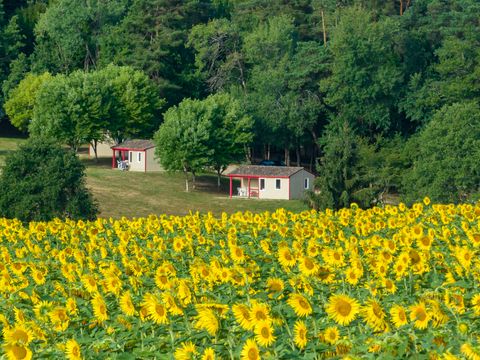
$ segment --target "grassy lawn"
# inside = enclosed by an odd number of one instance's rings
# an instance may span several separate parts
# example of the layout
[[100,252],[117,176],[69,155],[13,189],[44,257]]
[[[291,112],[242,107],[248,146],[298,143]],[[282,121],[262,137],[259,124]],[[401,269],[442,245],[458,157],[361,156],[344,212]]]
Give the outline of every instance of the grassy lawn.
[[[87,184],[100,205],[100,217],[142,217],[151,214],[171,214],[180,215],[198,211],[204,213],[210,211],[217,215],[223,212],[232,213],[238,211],[250,211],[254,212],[273,211],[280,207],[293,211],[301,211],[307,208],[300,200],[265,200],[228,198],[229,186],[228,179],[222,179],[222,185],[220,189],[217,188],[215,175],[205,175],[197,176],[197,189],[186,193],[184,176],[180,173],[147,173],[127,172],[111,169],[111,159],[103,159],[97,163],[85,155],[85,148],[80,156],[87,169]],[[14,137],[0,137],[0,167],[4,165],[6,154],[16,150],[25,139]],[[234,184],[234,189],[238,186]]]
[[228,179],[223,179],[221,189],[217,190],[216,179],[215,175],[202,175],[197,177],[197,189],[186,193],[185,188],[185,179],[182,173],[149,173],[127,172],[111,169],[111,164],[109,158],[97,164],[92,160],[84,159],[87,169],[87,183],[100,205],[101,212],[100,217],[140,217],[152,214],[186,214],[190,211],[211,212],[218,215],[222,212],[232,213],[238,211],[245,211],[249,210],[253,212],[272,211],[280,207],[293,211],[301,211],[307,208],[300,200],[282,200],[232,199],[228,198]]
[[4,137],[0,137],[0,166],[3,166],[5,162],[5,158],[8,154],[17,149],[20,144],[26,140],[27,139],[14,137],[10,138]]

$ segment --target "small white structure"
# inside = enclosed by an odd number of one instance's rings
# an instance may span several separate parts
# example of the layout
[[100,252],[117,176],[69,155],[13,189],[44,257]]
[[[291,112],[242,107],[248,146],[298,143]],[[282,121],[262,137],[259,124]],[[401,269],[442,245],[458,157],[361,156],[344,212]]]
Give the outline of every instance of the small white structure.
[[112,168],[118,168],[122,170],[137,171],[149,172],[154,171],[162,171],[163,169],[157,159],[155,159],[155,144],[150,140],[134,139],[125,141],[117,145],[111,147],[112,155]]
[[[254,197],[262,199],[301,199],[305,191],[313,189],[313,184],[315,176],[301,167],[272,166],[268,166],[246,165],[248,166],[240,166],[235,169],[228,175],[230,179],[230,196],[231,198],[234,194],[241,197]],[[232,182],[235,177],[241,180],[241,186],[234,191]]]
[[[100,158],[108,158],[113,155],[112,154],[112,146],[116,145],[115,141],[109,138],[106,139],[98,142],[96,148],[97,146],[97,157]],[[90,143],[89,146],[89,150],[88,154],[90,158],[95,156],[95,152],[93,147]]]

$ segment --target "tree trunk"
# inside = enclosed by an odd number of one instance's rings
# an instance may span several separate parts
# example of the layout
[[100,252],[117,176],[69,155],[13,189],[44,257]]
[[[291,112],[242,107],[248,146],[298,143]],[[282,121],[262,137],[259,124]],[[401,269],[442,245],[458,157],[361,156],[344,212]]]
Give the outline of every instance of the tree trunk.
[[400,16],[404,15],[403,14],[403,0],[399,0],[400,2]]
[[314,145],[312,148],[309,167],[310,172],[313,172],[313,166],[316,153],[316,148]]
[[327,45],[327,37],[325,21],[324,16],[324,12],[322,8],[321,12],[322,26],[323,37],[324,45],[325,48]]
[[195,173],[196,172],[192,171],[192,189],[195,190],[196,186],[196,178]]
[[184,165],[183,173],[184,171],[185,178],[186,192],[189,192],[188,174],[187,168]]
[[290,166],[290,152],[288,147],[285,147],[284,150],[284,158],[286,166]]
[[267,155],[266,159],[269,160],[270,160],[271,154],[271,145],[269,142],[267,145]]
[[217,188],[220,189],[221,183],[221,169],[217,169]]
[[296,149],[296,162],[297,166],[302,166],[300,165],[301,163],[300,146],[299,147],[297,144]]
[[246,161],[250,163],[251,164],[252,162],[253,152],[251,147],[247,146],[245,146],[244,151],[245,149],[245,153]]
[[93,140],[93,143],[91,144],[93,149],[95,158],[95,162],[98,162],[98,142],[97,140]]

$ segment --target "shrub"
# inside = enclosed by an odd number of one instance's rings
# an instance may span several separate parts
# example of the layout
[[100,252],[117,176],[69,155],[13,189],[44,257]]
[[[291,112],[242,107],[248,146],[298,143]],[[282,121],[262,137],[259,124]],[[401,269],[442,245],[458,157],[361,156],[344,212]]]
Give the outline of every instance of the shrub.
[[85,185],[85,168],[76,155],[71,151],[66,150],[51,142],[43,139],[30,139],[18,151],[14,152],[7,157],[5,166],[0,177],[0,216],[19,219],[26,222],[31,221],[46,221],[56,217],[78,219],[94,219],[98,211],[98,207],[92,196]]

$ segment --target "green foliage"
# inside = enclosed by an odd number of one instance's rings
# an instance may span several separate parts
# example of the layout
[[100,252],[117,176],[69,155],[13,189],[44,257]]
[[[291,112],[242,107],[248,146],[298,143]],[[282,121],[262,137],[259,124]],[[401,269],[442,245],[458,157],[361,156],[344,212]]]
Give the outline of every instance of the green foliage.
[[461,202],[467,200],[472,194],[480,192],[480,170],[478,165],[480,161],[480,107],[477,101],[466,101],[450,105],[446,105],[434,114],[432,119],[421,132],[410,141],[409,156],[412,160],[411,170],[405,174],[404,185],[405,198],[409,203],[428,196],[435,202]]
[[339,117],[350,123],[360,134],[371,135],[380,131],[386,132],[392,128],[392,121],[391,114],[396,103],[396,96],[403,81],[403,76],[400,61],[400,57],[395,48],[400,29],[398,21],[388,18],[373,22],[371,13],[359,8],[351,8],[342,12],[339,25],[333,31],[330,50],[332,54],[331,75],[322,82],[322,89],[327,92],[326,101],[330,106],[334,106]]
[[5,104],[5,110],[10,119],[11,123],[21,131],[26,131],[33,117],[33,113],[38,91],[43,84],[51,80],[52,76],[47,72],[46,73],[39,75],[28,73],[23,80],[21,80],[17,87],[10,91],[9,95]]
[[27,142],[17,151],[8,156],[0,178],[0,217],[17,218],[25,222],[32,221],[47,221],[56,217],[78,219],[94,219],[98,211],[97,206],[85,185],[84,172],[84,167],[76,155],[70,151],[66,151],[59,146],[45,139],[39,138]]
[[102,70],[86,73],[82,71],[77,71],[67,76],[63,75],[57,75],[43,85],[36,95],[34,105],[34,118],[28,129],[32,136],[41,136],[51,138],[68,145],[75,151],[83,142],[95,142],[102,139],[107,133],[118,143],[129,137],[150,137],[158,126],[158,118],[157,113],[165,101],[158,98],[155,87],[144,73],[128,67],[120,67],[111,65]]
[[219,175],[230,163],[240,160],[245,154],[245,147],[250,144],[252,137],[251,129],[252,125],[251,119],[245,115],[239,102],[233,99],[228,94],[218,94],[210,96],[203,101],[187,99],[183,101],[177,106],[170,108],[164,115],[164,122],[155,135],[156,149],[156,154],[164,168],[169,171],[178,170],[195,174],[209,166],[213,167]]
[[214,151],[209,145],[211,122],[206,114],[207,110],[204,102],[199,100],[185,99],[178,106],[170,107],[164,115],[164,122],[156,133],[154,138],[156,145],[156,155],[159,159],[164,169],[168,171],[182,171],[186,174],[190,171],[193,175],[207,166]]

